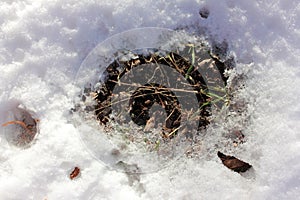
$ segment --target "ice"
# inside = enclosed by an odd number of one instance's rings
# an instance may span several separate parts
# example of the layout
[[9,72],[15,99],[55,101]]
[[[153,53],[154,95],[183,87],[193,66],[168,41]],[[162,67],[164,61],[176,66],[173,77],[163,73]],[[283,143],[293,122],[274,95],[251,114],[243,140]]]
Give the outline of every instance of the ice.
[[[300,195],[300,137],[299,133],[300,107],[299,101],[300,65],[300,2],[293,0],[254,1],[214,0],[135,1],[131,0],[101,1],[78,0],[53,1],[15,0],[17,1],[0,1],[0,124],[7,122],[7,113],[21,104],[35,113],[40,121],[40,131],[33,145],[23,150],[9,144],[3,133],[3,127],[0,127],[0,199],[164,199],[297,199]],[[78,90],[74,83],[77,72],[85,57],[101,42],[113,35],[128,30],[143,27],[158,27],[174,29],[183,29],[192,34],[202,34],[211,44],[227,42],[230,55],[234,55],[237,61],[235,73],[245,74],[244,89],[239,93],[240,98],[247,100],[247,121],[243,130],[247,141],[236,149],[227,149],[223,144],[227,142],[222,135],[230,124],[212,128],[212,133],[203,140],[203,154],[210,155],[192,159],[184,157],[155,173],[142,174],[138,177],[109,169],[91,155],[80,139],[79,131],[70,119],[69,113]],[[254,171],[248,176],[242,176],[224,167],[216,155],[218,150],[224,150],[253,165]],[[77,179],[69,180],[69,172],[76,166],[81,167],[81,176]],[[200,18],[199,11],[204,7],[209,10],[208,18]]]

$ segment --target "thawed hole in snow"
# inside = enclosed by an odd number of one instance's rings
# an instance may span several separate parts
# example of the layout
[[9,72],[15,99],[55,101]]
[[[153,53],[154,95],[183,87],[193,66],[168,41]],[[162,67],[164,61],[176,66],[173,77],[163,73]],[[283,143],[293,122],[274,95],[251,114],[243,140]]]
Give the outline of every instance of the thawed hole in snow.
[[[133,59],[126,61],[117,60],[110,64],[106,70],[106,80],[99,91],[95,91],[97,104],[94,109],[97,116],[101,123],[105,125],[112,120],[124,125],[130,122],[128,116],[123,119],[122,113],[129,111],[129,116],[134,123],[140,126],[145,126],[144,131],[152,126],[151,124],[160,121],[163,125],[163,129],[161,136],[166,139],[174,138],[181,124],[182,118],[186,121],[199,121],[199,128],[204,127],[209,123],[208,120],[210,104],[210,100],[208,94],[208,89],[203,78],[196,68],[181,57],[174,53],[167,53],[163,55],[159,55],[161,52],[156,51],[150,55],[141,55],[135,54]],[[161,106],[162,110],[152,113],[157,116],[150,116],[149,112],[154,104]],[[166,115],[164,120],[159,120],[165,113]],[[180,102],[185,105],[184,113]],[[112,107],[119,112],[112,113]],[[198,101],[192,101],[195,95]],[[190,85],[190,88],[184,86],[184,84]],[[195,107],[194,103],[199,105]],[[114,89],[117,89],[117,94]]]
[[230,64],[219,60],[220,55],[211,53],[211,49],[203,39],[164,29],[147,28],[146,30],[140,29],[122,33],[109,39],[95,48],[83,63],[77,77],[77,84],[81,89],[81,93],[76,100],[74,118],[83,140],[94,156],[109,167],[117,170],[128,171],[129,168],[120,167],[119,163],[126,163],[121,166],[137,166],[134,173],[141,173],[157,171],[170,164],[184,154],[191,155],[200,149],[190,148],[196,145],[201,146],[201,136],[216,114],[221,111],[228,102],[229,98],[224,73]]
[[12,109],[8,111],[7,121],[4,123],[2,125],[3,130],[8,143],[19,147],[25,148],[30,146],[33,142],[38,132],[38,124],[39,120],[36,118],[34,113],[26,109],[19,106],[17,107]]

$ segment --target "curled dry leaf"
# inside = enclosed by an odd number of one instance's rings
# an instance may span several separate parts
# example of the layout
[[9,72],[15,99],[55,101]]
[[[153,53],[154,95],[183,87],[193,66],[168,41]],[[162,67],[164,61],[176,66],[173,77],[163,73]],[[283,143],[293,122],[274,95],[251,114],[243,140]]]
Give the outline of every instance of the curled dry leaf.
[[218,151],[218,156],[221,160],[224,165],[228,168],[234,171],[239,173],[241,172],[245,172],[252,167],[250,164],[238,159],[233,156],[226,155]]
[[72,180],[77,177],[78,177],[78,176],[80,173],[80,168],[79,167],[75,167],[71,173],[70,174],[70,179]]

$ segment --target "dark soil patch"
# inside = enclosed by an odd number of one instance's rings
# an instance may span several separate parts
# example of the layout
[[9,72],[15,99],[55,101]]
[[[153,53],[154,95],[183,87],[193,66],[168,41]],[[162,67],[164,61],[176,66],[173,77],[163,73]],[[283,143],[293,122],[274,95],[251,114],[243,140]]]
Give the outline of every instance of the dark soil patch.
[[[208,90],[206,83],[196,67],[178,54],[171,52],[166,55],[162,55],[155,53],[146,56],[141,54],[136,55],[135,58],[127,61],[116,60],[106,68],[106,72],[107,76],[106,81],[96,95],[97,104],[94,109],[95,113],[101,124],[106,125],[109,121],[114,119],[110,118],[113,92],[115,87],[119,82],[121,78],[128,74],[133,68],[139,67],[139,70],[144,70],[142,66],[145,64],[150,63],[158,65],[165,65],[174,69],[185,78],[192,87],[198,100],[199,114],[198,118],[199,122],[199,129],[204,128],[209,124],[210,108],[210,98],[207,94]],[[155,102],[165,109],[168,116],[165,126],[169,131],[163,135],[170,137],[173,137],[176,129],[180,126],[181,112],[179,103],[175,95],[167,87],[153,83],[149,83],[139,88],[131,95],[129,103],[130,108],[129,110],[131,118],[137,125],[145,125],[150,118],[149,113],[150,108],[151,108]],[[218,69],[215,73],[223,74],[225,67],[223,63],[213,58],[212,59],[216,60],[215,63]],[[227,78],[222,77],[223,80],[208,80],[211,81],[223,81]],[[129,78],[130,80],[130,76],[125,76]]]

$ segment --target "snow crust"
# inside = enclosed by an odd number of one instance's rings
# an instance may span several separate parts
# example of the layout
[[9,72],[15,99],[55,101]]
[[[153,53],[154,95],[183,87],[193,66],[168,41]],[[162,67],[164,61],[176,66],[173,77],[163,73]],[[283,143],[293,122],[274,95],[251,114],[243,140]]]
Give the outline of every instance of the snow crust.
[[[97,1],[82,0],[50,1],[22,0],[13,1],[0,1],[0,124],[6,123],[10,110],[20,104],[36,113],[40,121],[40,132],[35,142],[30,148],[20,149],[8,143],[1,127],[0,144],[0,199],[221,199],[297,199],[300,195],[300,105],[299,101],[300,91],[300,41],[300,2],[293,0],[252,1],[216,0],[133,1],[135,0]],[[244,131],[247,141],[239,147],[228,152],[252,164],[254,169],[249,176],[242,176],[225,168],[216,156],[218,150],[226,150],[219,141],[226,127],[214,128],[206,141],[211,157],[189,159],[184,157],[174,164],[155,173],[141,174],[136,176],[107,169],[102,163],[92,157],[80,139],[79,132],[70,119],[69,111],[73,106],[73,100],[78,91],[74,85],[76,74],[83,60],[96,45],[111,36],[120,32],[140,27],[160,27],[174,29],[183,29],[193,34],[203,35],[210,41],[218,42],[227,41],[231,55],[235,56],[237,63],[235,73],[245,75],[245,89],[238,94],[247,101],[247,124]],[[71,181],[68,176],[74,166],[81,167],[81,177]],[[199,11],[204,6],[210,11],[207,19],[200,18]]]

